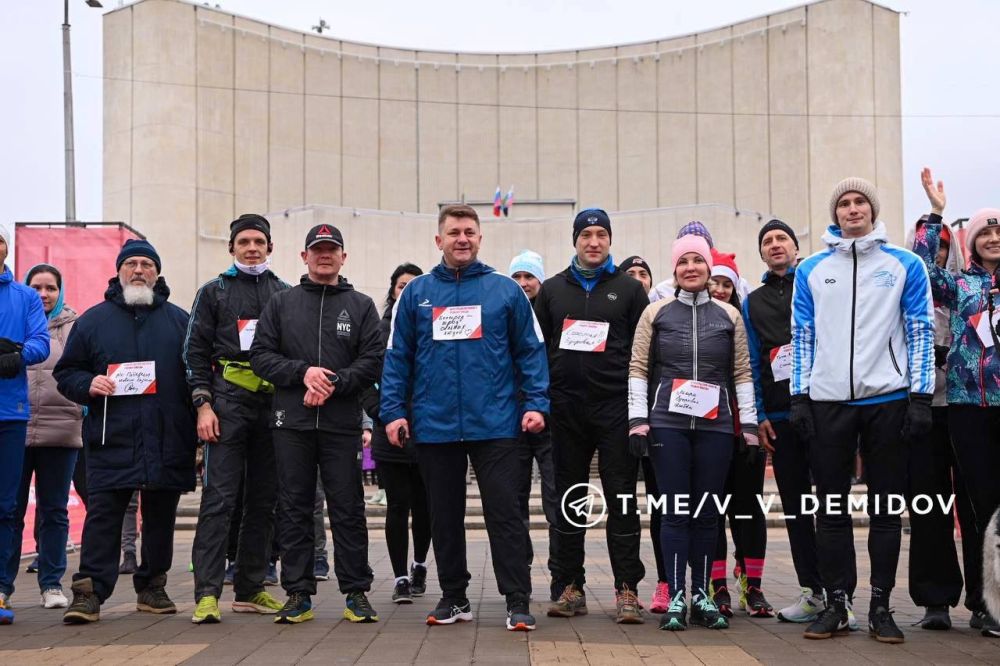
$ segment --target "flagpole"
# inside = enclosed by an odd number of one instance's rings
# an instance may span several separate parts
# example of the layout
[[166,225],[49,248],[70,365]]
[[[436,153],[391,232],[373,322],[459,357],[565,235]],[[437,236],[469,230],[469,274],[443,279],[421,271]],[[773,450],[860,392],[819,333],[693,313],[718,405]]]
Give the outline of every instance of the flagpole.
[[104,397],[104,404],[102,424],[102,440],[101,444],[103,447],[105,443],[106,431],[107,408],[108,404],[108,397],[106,394]]

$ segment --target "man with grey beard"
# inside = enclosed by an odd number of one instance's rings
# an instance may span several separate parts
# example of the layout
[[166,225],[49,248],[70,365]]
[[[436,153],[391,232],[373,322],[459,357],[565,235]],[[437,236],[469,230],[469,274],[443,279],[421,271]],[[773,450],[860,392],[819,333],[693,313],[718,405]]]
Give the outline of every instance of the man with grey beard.
[[176,607],[166,594],[165,583],[172,560],[175,515],[181,492],[194,490],[196,434],[194,413],[185,377],[182,349],[189,317],[187,312],[168,302],[170,291],[161,275],[160,256],[147,240],[128,240],[115,261],[118,274],[110,280],[103,302],[89,309],[77,320],[54,372],[61,395],[88,408],[83,428],[89,500],[83,534],[79,572],[73,576],[73,600],[63,617],[66,623],[97,622],[101,604],[111,595],[117,582],[122,520],[134,490],[139,489],[142,520],[141,563],[133,578],[139,612],[176,613]]

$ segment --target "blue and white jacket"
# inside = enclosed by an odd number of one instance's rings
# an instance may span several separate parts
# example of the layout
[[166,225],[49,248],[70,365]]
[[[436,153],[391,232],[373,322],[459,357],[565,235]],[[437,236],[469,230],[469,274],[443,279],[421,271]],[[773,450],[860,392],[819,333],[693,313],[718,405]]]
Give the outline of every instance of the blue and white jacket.
[[[410,434],[416,444],[515,438],[520,434],[521,418],[525,411],[549,412],[549,375],[543,336],[527,296],[514,280],[477,261],[458,271],[441,264],[408,282],[394,308],[381,383],[380,420],[386,424],[403,417],[410,419]],[[467,340],[433,340],[433,312],[438,307],[481,305],[481,337]]]
[[791,386],[792,395],[808,394],[812,400],[868,404],[905,398],[907,393],[934,394],[934,314],[928,272],[923,262],[913,252],[888,244],[884,224],[877,222],[873,231],[862,238],[844,239],[838,226],[831,226],[822,237],[828,248],[802,261],[795,274],[792,319],[793,356]]

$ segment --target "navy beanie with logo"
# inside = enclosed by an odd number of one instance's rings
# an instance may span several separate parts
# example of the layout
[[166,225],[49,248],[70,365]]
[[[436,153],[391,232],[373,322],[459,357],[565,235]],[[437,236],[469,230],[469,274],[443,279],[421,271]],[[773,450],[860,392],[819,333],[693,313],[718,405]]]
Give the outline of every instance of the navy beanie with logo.
[[591,208],[580,211],[576,217],[573,224],[573,245],[575,245],[580,234],[584,229],[590,226],[598,226],[606,229],[610,238],[612,233],[611,230],[611,222],[609,216],[604,210],[597,208]]

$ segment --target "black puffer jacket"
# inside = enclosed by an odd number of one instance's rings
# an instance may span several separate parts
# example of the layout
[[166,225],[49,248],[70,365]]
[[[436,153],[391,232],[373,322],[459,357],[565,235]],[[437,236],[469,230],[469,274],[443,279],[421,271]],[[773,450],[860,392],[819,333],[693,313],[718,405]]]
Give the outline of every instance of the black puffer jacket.
[[[258,276],[248,275],[233,267],[202,286],[196,294],[186,335],[183,357],[187,372],[187,381],[192,392],[199,389],[213,394],[213,376],[219,369],[217,365],[220,359],[249,362],[249,350],[241,350],[238,323],[242,320],[258,320],[265,305],[273,294],[286,290],[290,287],[269,270]],[[238,396],[242,390],[225,382],[214,383],[221,390]]]
[[[189,398],[181,352],[189,316],[183,309],[167,302],[170,291],[161,276],[154,288],[155,297],[152,306],[130,306],[125,303],[118,276],[111,279],[103,302],[87,310],[77,321],[69,335],[65,349],[53,372],[60,393],[70,400],[89,407],[83,426],[83,438],[87,451],[87,484],[90,491],[137,488],[189,491],[194,489],[196,437],[194,412]],[[156,394],[91,399],[89,389],[94,376],[106,373],[109,363],[154,361],[156,365]],[[104,424],[105,402],[107,406],[107,420]],[[106,435],[102,445],[102,428]]]
[[[317,430],[361,436],[361,409],[358,395],[375,382],[385,352],[379,333],[379,317],[371,298],[356,291],[342,276],[336,285],[317,284],[304,275],[297,286],[273,295],[264,308],[250,352],[251,365],[257,375],[276,386],[271,419],[272,427],[299,430]],[[324,367],[336,372],[340,379],[331,398],[320,408],[305,407],[303,400],[306,391],[302,380],[310,366]]]
[[[593,401],[620,400],[624,410],[629,365],[635,328],[649,300],[640,282],[622,272],[604,272],[590,293],[586,292],[568,268],[545,281],[535,300],[534,309],[546,342],[550,373],[550,394],[553,400]],[[559,348],[563,323],[567,319],[609,322],[610,326],[605,351],[598,353],[564,350]]]

